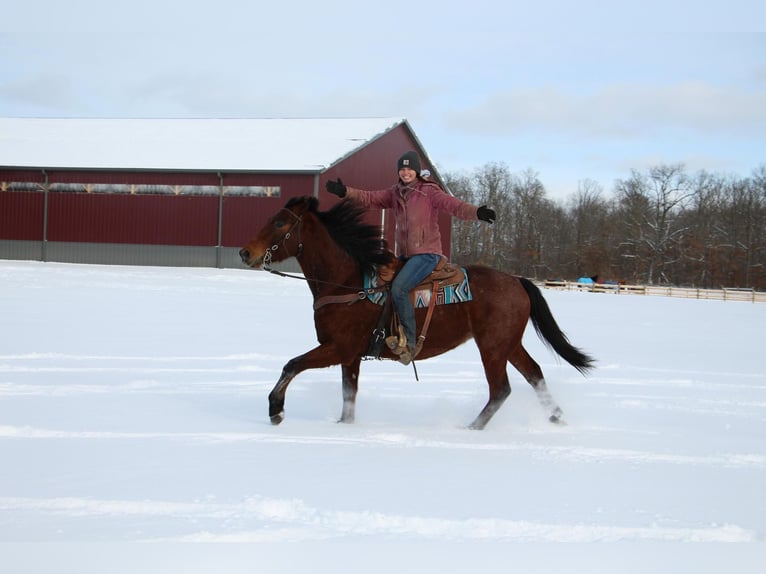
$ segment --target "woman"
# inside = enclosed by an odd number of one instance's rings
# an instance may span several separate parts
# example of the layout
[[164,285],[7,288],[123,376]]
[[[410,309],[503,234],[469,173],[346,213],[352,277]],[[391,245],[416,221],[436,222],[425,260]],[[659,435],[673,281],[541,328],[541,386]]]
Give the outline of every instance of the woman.
[[492,224],[495,219],[495,211],[484,206],[476,207],[446,193],[435,183],[421,177],[421,164],[416,151],[408,151],[401,156],[397,163],[399,181],[388,189],[369,191],[348,187],[340,180],[326,182],[326,191],[342,198],[346,197],[368,208],[393,209],[395,224],[395,253],[404,263],[391,285],[391,294],[406,340],[406,346],[395,350],[403,364],[408,364],[416,356],[422,346],[422,341],[416,341],[414,309],[409,297],[409,292],[432,272],[443,255],[438,220],[439,212],[444,212],[463,220],[482,220]]

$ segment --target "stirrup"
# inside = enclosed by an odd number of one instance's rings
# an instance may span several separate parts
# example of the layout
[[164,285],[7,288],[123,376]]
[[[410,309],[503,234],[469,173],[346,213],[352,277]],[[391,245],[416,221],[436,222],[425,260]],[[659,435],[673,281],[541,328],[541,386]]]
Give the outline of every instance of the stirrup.
[[400,350],[398,349],[396,350],[400,352],[393,351],[399,356],[399,362],[405,365],[409,365],[421,351],[423,346],[424,338],[420,336],[416,345],[414,349],[410,350],[410,348],[406,347]]
[[391,335],[385,339],[387,347],[396,355],[400,355],[407,350],[407,339],[404,333],[402,326],[398,324],[398,335]]
[[405,348],[398,356],[398,361],[402,364],[406,366],[412,362],[413,356],[409,349]]
[[[387,340],[387,344],[391,352],[396,356],[398,361],[407,366],[411,361],[413,357],[413,354],[406,345],[400,347],[399,343],[398,338],[394,337],[389,337]],[[389,341],[388,339],[394,339],[393,341]]]
[[418,337],[415,347],[411,350],[408,344],[401,325],[398,326],[399,335],[392,335],[386,338],[386,345],[392,353],[398,357],[398,361],[405,365],[409,365],[422,349],[424,340],[423,336]]
[[390,350],[395,354],[399,354],[404,347],[399,345],[399,337],[395,335],[391,335],[393,336],[386,337],[385,341],[388,348]]

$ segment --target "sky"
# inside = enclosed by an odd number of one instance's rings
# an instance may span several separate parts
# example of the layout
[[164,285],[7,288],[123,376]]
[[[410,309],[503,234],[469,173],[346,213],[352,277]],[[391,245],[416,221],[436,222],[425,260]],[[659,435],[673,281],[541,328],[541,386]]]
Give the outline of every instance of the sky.
[[597,183],[609,194],[615,181],[660,164],[683,164],[691,174],[700,170],[746,177],[766,161],[766,8],[762,2],[653,2],[519,2],[391,1],[380,5],[350,1],[253,3],[240,0],[98,2],[91,0],[60,2],[29,0],[4,7],[0,47],[0,117],[406,117],[439,171],[469,173],[491,163],[505,164],[512,173],[533,170],[553,197],[568,197],[586,180]]
[[[267,398],[287,360],[316,346],[311,294],[305,283],[249,269],[178,268],[0,261],[0,572],[33,574],[362,573],[366,574],[494,572],[620,574],[761,574],[766,556],[766,381],[762,338],[766,304],[543,289],[543,294],[570,341],[597,359],[596,367],[586,378],[550,352],[528,325],[523,345],[543,369],[551,393],[564,412],[565,425],[550,424],[532,389],[509,364],[512,394],[482,432],[466,429],[488,398],[477,346],[471,341],[443,355],[418,362],[419,382],[410,368],[393,361],[366,361],[361,366],[355,424],[337,424],[342,404],[339,366],[299,373],[286,392],[285,419],[278,427],[269,424]],[[711,331],[718,334],[711,353]]]

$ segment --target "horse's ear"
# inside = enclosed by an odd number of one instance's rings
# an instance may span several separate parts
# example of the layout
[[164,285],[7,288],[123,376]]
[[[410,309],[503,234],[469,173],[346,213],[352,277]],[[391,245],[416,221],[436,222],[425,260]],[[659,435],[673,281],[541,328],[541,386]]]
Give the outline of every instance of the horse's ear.
[[301,204],[306,204],[306,208],[311,211],[316,212],[318,205],[318,199],[312,196],[303,196],[299,197],[294,197],[289,200],[284,207],[289,209]]

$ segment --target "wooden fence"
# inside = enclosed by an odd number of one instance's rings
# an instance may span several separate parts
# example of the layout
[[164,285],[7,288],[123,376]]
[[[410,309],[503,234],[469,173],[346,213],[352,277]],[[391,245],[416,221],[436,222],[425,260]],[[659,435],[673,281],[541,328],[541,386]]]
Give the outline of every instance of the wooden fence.
[[598,293],[665,296],[698,299],[731,301],[756,302],[766,303],[766,292],[737,288],[707,289],[665,286],[588,283],[583,283],[564,281],[553,281],[547,280],[541,283],[543,287],[557,289],[583,291]]

